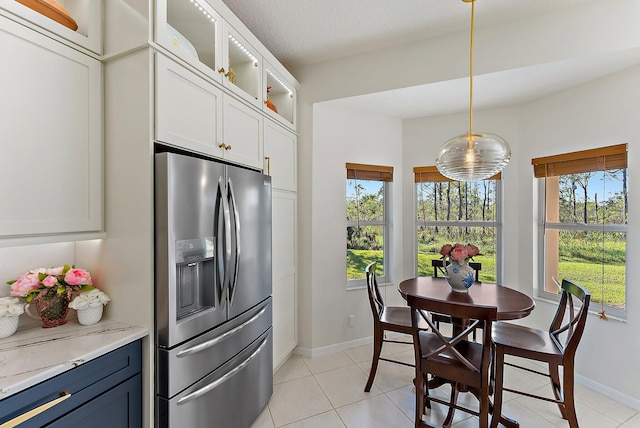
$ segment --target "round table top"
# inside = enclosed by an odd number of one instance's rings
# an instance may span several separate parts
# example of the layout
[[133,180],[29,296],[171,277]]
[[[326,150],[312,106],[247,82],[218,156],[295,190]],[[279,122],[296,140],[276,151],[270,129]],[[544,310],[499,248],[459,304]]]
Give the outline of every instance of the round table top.
[[406,300],[406,295],[411,295],[449,302],[454,302],[464,305],[496,306],[498,320],[509,320],[523,318],[530,314],[535,306],[534,301],[528,296],[516,290],[496,284],[475,282],[466,293],[453,292],[444,278],[428,277],[418,277],[402,281],[398,287],[401,294]]

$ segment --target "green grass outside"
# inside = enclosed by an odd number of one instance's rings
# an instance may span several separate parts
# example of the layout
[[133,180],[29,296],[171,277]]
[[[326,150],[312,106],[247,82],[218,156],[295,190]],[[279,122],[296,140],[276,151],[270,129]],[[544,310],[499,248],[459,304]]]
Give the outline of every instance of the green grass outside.
[[[592,301],[600,304],[604,300],[609,306],[624,308],[625,302],[625,268],[624,264],[616,265],[605,265],[605,285],[604,290],[601,289],[602,275],[602,264],[588,263],[576,261],[559,261],[559,279],[569,279],[587,288],[592,294]],[[365,279],[365,267],[370,263],[376,261],[380,263],[377,274],[382,275],[381,267],[383,262],[381,250],[347,250],[347,278],[352,279]],[[482,263],[482,269],[479,276],[480,281],[495,283],[495,271],[495,259],[491,256],[480,256],[474,257],[474,261]],[[440,255],[428,254],[418,254],[419,265],[418,276],[433,276],[433,270],[431,260],[440,258]]]

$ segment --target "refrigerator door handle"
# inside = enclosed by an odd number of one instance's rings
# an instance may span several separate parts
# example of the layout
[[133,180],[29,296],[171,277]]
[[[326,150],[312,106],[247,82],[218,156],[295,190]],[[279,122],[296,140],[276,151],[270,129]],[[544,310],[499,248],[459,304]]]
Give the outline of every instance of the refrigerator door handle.
[[224,256],[221,258],[224,260],[218,260],[217,264],[219,271],[219,275],[222,283],[220,289],[220,296],[219,303],[222,304],[223,299],[227,299],[225,295],[222,291],[227,290],[230,279],[228,274],[231,260],[231,230],[230,211],[226,195],[223,176],[219,178],[218,185],[218,195],[217,195],[222,211],[222,215],[218,217],[218,222],[222,221],[223,230],[221,231],[218,223],[217,233],[223,233],[224,235],[222,245],[218,244],[217,247],[219,253],[221,245]]
[[189,348],[183,350],[177,353],[176,356],[178,358],[182,358],[205,350],[217,344],[231,336],[237,333],[263,315],[268,308],[266,305],[262,310],[249,319],[231,330],[225,333],[210,340]]
[[269,337],[265,337],[265,338],[256,350],[246,359],[241,363],[215,381],[185,396],[177,401],[177,405],[183,405],[208,393],[227,381],[236,374],[242,370],[261,352],[268,342]]
[[239,214],[232,183],[231,178],[228,179],[229,197],[229,204],[231,208],[233,208],[235,231],[235,250],[236,248],[235,260],[233,270],[233,278],[229,282],[229,289],[230,293],[229,300],[229,304],[232,304],[235,296],[235,292],[238,281],[238,277],[239,263],[241,251],[240,237],[241,229]]

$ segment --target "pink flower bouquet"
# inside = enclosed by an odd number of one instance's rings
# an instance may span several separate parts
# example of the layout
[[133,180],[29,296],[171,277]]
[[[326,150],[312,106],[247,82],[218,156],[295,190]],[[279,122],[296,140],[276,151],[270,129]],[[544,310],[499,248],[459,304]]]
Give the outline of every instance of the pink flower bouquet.
[[480,254],[478,247],[470,244],[465,245],[457,243],[453,245],[449,244],[443,245],[440,251],[440,253],[445,261],[448,259],[461,263],[470,259]]
[[72,266],[64,265],[63,267],[47,268],[49,269],[41,268],[27,272],[15,280],[6,282],[11,286],[10,295],[31,302],[36,295],[57,293],[58,294],[66,294],[70,299],[73,294],[88,291],[94,289],[91,276],[88,271]]

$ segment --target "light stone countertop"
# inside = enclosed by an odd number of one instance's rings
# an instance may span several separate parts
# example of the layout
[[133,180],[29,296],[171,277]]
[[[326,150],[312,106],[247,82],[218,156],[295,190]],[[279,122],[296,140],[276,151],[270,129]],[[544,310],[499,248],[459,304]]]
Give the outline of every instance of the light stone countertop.
[[33,327],[19,330],[11,336],[0,340],[0,400],[19,392],[57,375],[148,335],[148,329],[114,321],[102,321],[86,327],[73,320],[69,320],[67,324],[52,328]]

